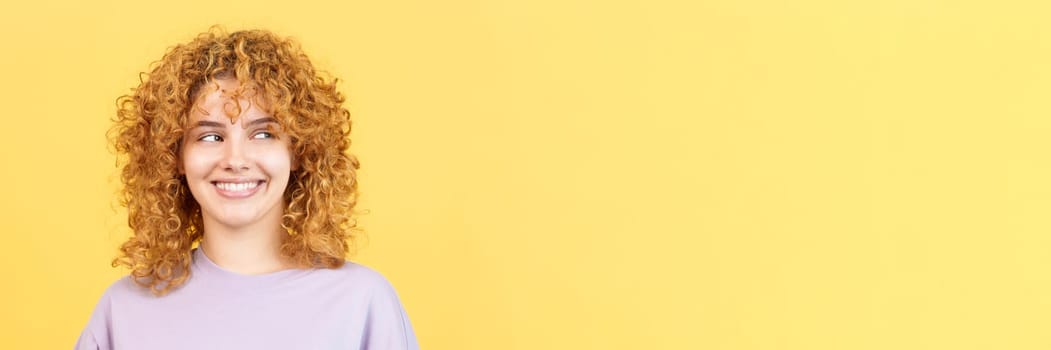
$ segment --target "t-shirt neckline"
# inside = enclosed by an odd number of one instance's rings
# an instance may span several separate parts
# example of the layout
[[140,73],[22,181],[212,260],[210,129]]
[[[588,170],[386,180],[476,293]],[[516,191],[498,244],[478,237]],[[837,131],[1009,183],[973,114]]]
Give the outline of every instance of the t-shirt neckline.
[[272,283],[286,278],[292,276],[308,272],[308,270],[298,269],[288,269],[262,274],[252,275],[239,273],[228,270],[218,265],[208,258],[204,252],[202,247],[196,247],[193,252],[193,263],[199,275],[206,278],[212,278],[238,285],[259,285]]

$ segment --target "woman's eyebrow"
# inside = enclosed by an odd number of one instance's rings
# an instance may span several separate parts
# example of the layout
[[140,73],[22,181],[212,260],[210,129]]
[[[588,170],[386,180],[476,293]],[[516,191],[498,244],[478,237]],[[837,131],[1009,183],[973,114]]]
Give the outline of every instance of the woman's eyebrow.
[[191,129],[201,127],[213,127],[222,128],[223,124],[219,122],[213,121],[204,120],[200,120],[195,123],[194,124],[191,128]]
[[[224,124],[220,122],[207,120],[200,120],[193,124],[191,129],[201,127],[212,127],[223,128]],[[277,120],[272,117],[264,117],[249,122],[246,126],[250,126],[260,124],[274,123],[277,124]]]
[[273,123],[277,124],[278,123],[276,119],[272,117],[263,117],[265,118],[260,118],[252,121],[247,124],[248,126],[260,124]]

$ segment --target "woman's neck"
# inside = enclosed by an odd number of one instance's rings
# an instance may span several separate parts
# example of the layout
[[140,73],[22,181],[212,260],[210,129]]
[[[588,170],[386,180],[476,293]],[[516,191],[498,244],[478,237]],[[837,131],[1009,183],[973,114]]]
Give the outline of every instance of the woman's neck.
[[205,225],[204,235],[200,245],[207,257],[217,265],[232,272],[248,275],[264,274],[292,268],[291,262],[281,254],[281,246],[285,233],[279,223],[260,222],[246,227],[232,228],[223,226],[205,219]]

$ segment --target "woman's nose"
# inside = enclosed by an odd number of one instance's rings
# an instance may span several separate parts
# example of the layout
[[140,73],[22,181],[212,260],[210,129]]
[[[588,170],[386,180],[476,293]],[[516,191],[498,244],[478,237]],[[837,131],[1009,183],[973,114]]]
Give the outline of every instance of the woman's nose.
[[245,141],[239,140],[239,138],[232,138],[232,140],[228,140],[225,143],[225,151],[221,166],[223,169],[236,172],[249,169],[249,163],[246,156],[245,151],[246,146]]

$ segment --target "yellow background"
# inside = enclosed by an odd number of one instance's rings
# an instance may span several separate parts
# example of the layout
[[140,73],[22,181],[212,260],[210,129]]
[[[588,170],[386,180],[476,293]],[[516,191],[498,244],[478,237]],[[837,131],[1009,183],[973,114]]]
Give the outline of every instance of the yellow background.
[[0,4],[0,138],[3,238],[0,259],[0,347],[12,349],[71,349],[103,289],[126,272],[108,266],[127,230],[113,199],[118,178],[104,137],[116,98],[137,84],[138,74],[170,47],[217,23],[232,29],[263,27],[300,39],[317,65],[341,78],[355,119],[354,150],[362,161],[362,223],[371,240],[355,259],[384,273],[397,288],[425,349],[1051,349],[1051,125],[1051,5],[1038,1],[893,0],[889,1],[506,1],[126,1],[60,2],[44,0]]

